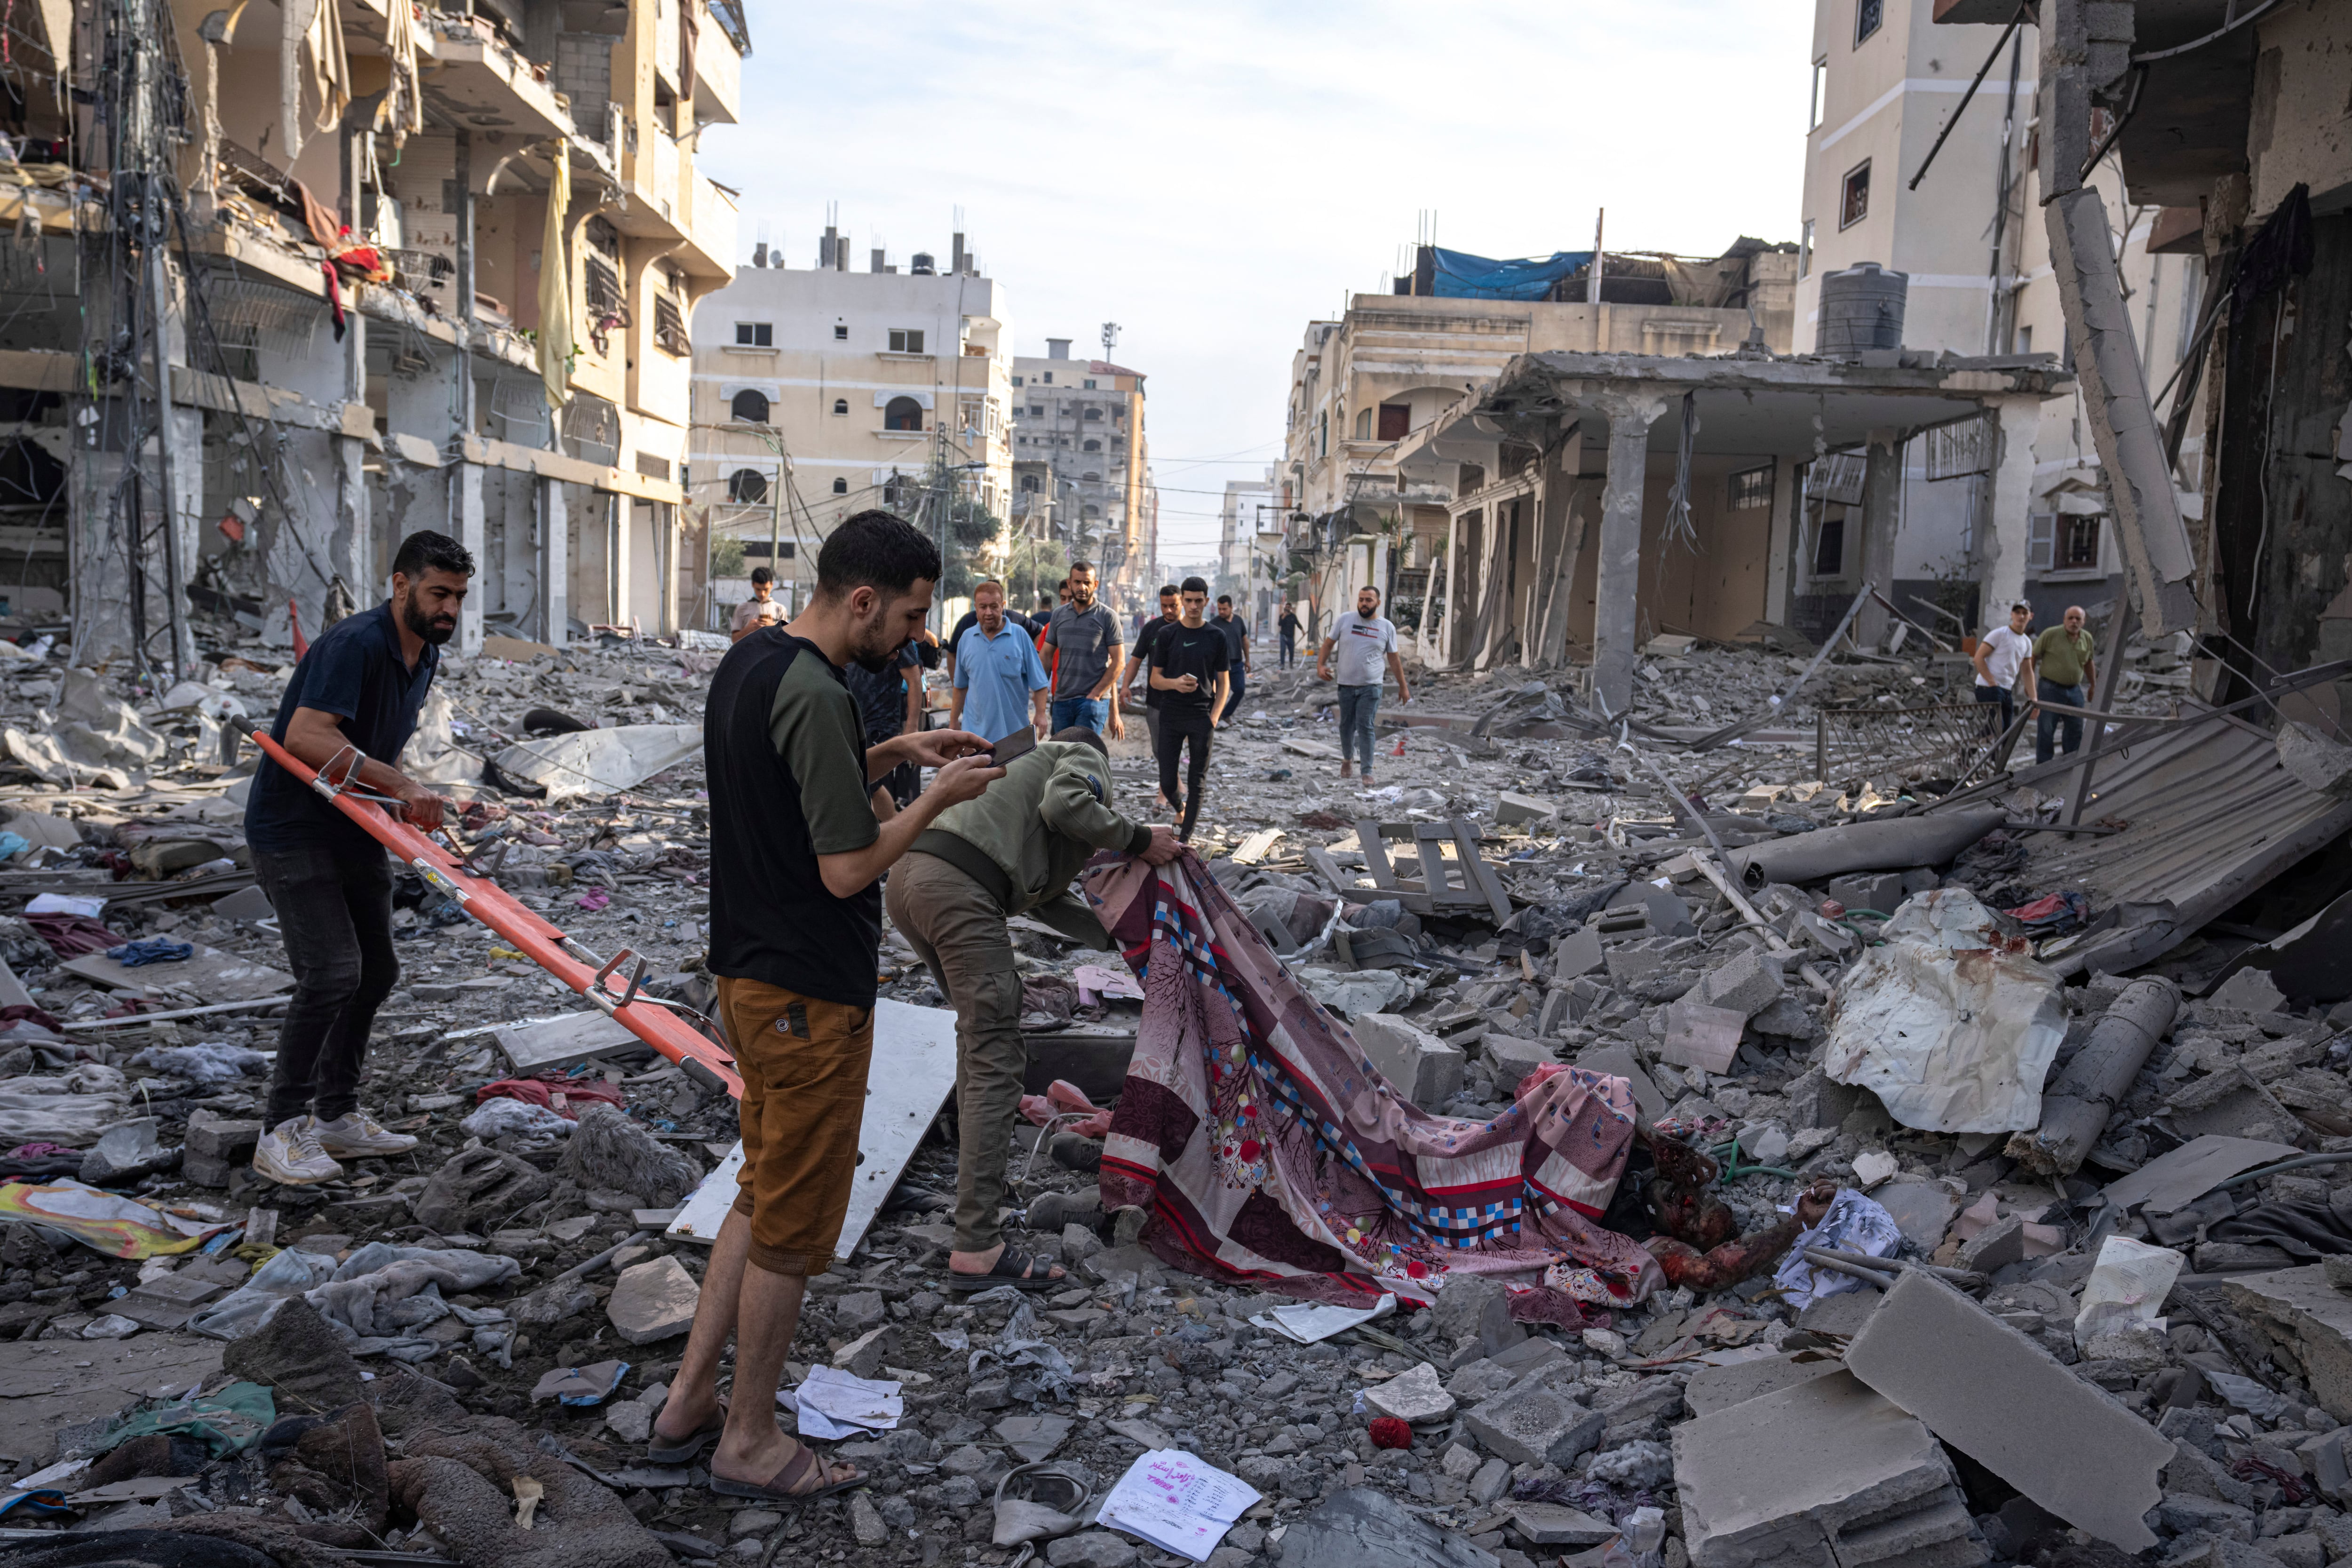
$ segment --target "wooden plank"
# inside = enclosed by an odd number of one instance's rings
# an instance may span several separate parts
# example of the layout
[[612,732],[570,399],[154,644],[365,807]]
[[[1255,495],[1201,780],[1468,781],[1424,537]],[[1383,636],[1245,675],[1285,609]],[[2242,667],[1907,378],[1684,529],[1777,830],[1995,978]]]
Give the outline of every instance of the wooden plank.
[[1396,887],[1396,879],[1383,843],[1381,826],[1371,819],[1359,819],[1356,825],[1360,850],[1365,859],[1368,871],[1372,877],[1377,887],[1384,890],[1393,890]]
[[1277,828],[1265,828],[1250,834],[1230,857],[1237,865],[1255,865],[1265,858],[1281,836],[1281,830]]
[[1468,865],[1456,861],[1450,868],[1443,849],[1450,838],[1444,828],[1435,824],[1415,824],[1413,834],[1421,862],[1423,886],[1433,903],[1442,908],[1485,909],[1486,899],[1477,886]]
[[1476,829],[1461,819],[1454,819],[1451,824],[1466,883],[1483,899],[1498,925],[1508,921],[1513,913],[1509,899],[1497,873],[1479,851]]
[[1334,892],[1344,895],[1352,887],[1352,879],[1344,873],[1328,849],[1318,847],[1309,847],[1306,851],[1306,858],[1308,864]]

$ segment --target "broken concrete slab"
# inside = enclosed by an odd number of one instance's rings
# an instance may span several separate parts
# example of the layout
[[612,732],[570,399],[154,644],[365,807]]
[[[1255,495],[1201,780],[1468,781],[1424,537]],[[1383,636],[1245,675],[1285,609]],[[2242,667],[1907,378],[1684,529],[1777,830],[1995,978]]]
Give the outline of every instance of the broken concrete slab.
[[1840,1358],[1813,1349],[1716,1366],[1703,1365],[1692,1373],[1682,1393],[1693,1415],[1701,1415],[1844,1370]]
[[1500,1560],[1463,1535],[1425,1521],[1384,1493],[1363,1486],[1342,1489],[1287,1525],[1278,1546],[1281,1568],[1501,1568]]
[[1461,1092],[1466,1066],[1466,1055],[1400,1016],[1374,1012],[1354,1019],[1348,1027],[1368,1060],[1405,1098],[1422,1110],[1435,1111]]
[[2231,1279],[2221,1286],[2224,1300],[2282,1359],[2300,1368],[2315,1402],[2336,1421],[2352,1425],[2352,1296],[2331,1283],[2325,1264],[2315,1264]]
[[1504,791],[1499,794],[1495,821],[1498,826],[1517,824],[1549,825],[1556,818],[1557,809],[1551,802],[1510,791]]
[[200,943],[193,943],[193,955],[184,961],[127,966],[98,952],[62,961],[58,967],[98,984],[146,996],[184,995],[206,1005],[253,1000],[290,991],[296,981],[291,973]]
[[1442,1385],[1435,1367],[1425,1362],[1416,1363],[1412,1369],[1364,1390],[1364,1402],[1378,1415],[1391,1415],[1409,1422],[1436,1421],[1454,1413],[1456,1401]]
[[663,1257],[624,1268],[605,1303],[606,1315],[618,1334],[631,1344],[649,1344],[684,1333],[691,1325],[699,1292],[698,1284],[672,1256]]
[[1471,1409],[1465,1419],[1468,1430],[1486,1449],[1516,1464],[1567,1464],[1597,1446],[1608,1423],[1605,1414],[1587,1409],[1565,1391],[1537,1377],[1495,1395]]
[[1711,1005],[1686,996],[1667,1005],[1664,1015],[1665,1032],[1658,1055],[1669,1064],[1698,1068],[1717,1075],[1728,1074],[1745,1028],[1747,1015],[1739,1010]]
[[1675,1429],[1673,1447],[1686,1549],[1696,1568],[1739,1568],[1787,1563],[1976,1564],[1985,1561],[1950,1463],[1925,1425],[1846,1372],[1839,1371],[1706,1414]]
[[2208,1133],[2197,1137],[2110,1184],[2103,1192],[2107,1202],[2124,1213],[2138,1207],[2157,1215],[2173,1214],[2239,1173],[2301,1152],[2294,1144]]
[[1550,956],[1554,980],[1561,984],[1566,984],[1602,969],[1606,963],[1606,953],[1598,933],[1587,926],[1555,941]]
[[2305,1135],[2305,1124],[2281,1104],[2267,1087],[2247,1071],[2242,1064],[2232,1061],[2204,1077],[2191,1079],[2169,1093],[2160,1120],[2185,1141],[2207,1134],[2281,1142],[2295,1142]]
[[1529,1544],[1539,1546],[1591,1546],[1616,1539],[1621,1533],[1617,1526],[1578,1509],[1560,1504],[1539,1502],[1514,1501],[1507,1509],[1515,1531]]
[[1692,998],[1709,1006],[1738,1012],[1745,1022],[1785,995],[1785,988],[1780,969],[1753,951],[1738,953],[1706,974],[1691,993]]
[[226,1342],[187,1334],[158,1332],[123,1340],[47,1339],[0,1342],[0,1427],[10,1434],[7,1448],[13,1457],[44,1466],[57,1458],[57,1433],[60,1428],[108,1416],[137,1399],[178,1397],[220,1373]]
[[1941,1241],[1961,1207],[1961,1199],[1939,1182],[1896,1180],[1872,1191],[1871,1197],[1888,1212],[1907,1242],[1921,1254],[1931,1253]]
[[2037,1342],[1956,1289],[1920,1271],[1905,1272],[1848,1347],[1845,1363],[1856,1377],[1920,1419],[1936,1434],[2049,1511],[2124,1551],[2141,1552],[2158,1542],[2141,1517],[2161,1498],[2158,1477],[2173,1446],[2104,1391],[2083,1380]]
[[615,1019],[599,1011],[590,1010],[531,1023],[500,1026],[492,1033],[519,1075],[566,1068],[604,1056],[649,1051],[642,1039]]

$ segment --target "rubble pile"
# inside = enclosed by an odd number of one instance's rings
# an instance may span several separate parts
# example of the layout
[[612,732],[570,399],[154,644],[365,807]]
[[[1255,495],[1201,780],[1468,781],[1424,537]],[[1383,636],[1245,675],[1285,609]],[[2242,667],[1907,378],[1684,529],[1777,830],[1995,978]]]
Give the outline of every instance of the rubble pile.
[[[316,1188],[276,1187],[249,1170],[284,953],[242,858],[225,721],[273,709],[288,670],[230,654],[177,696],[10,655],[0,709],[15,765],[0,951],[24,995],[0,997],[1,1528],[45,1547],[63,1530],[204,1533],[289,1563],[732,1563],[1385,1565],[2162,1563],[2316,1568],[2352,1554],[2352,1087],[2338,1013],[2282,995],[2264,973],[2063,975],[2051,962],[2099,910],[2038,910],[2035,861],[2059,792],[2013,789],[1979,810],[1924,811],[1947,778],[1814,776],[1811,706],[1967,699],[1950,658],[1829,660],[1783,714],[1770,711],[1809,661],[1759,649],[1655,649],[1630,731],[1600,726],[1569,684],[1431,676],[1384,719],[1373,781],[1339,779],[1330,687],[1263,669],[1213,760],[1196,851],[1366,1056],[1422,1111],[1483,1121],[1510,1114],[1529,1078],[1569,1068],[1624,1079],[1645,1131],[1599,1223],[1648,1246],[1664,1282],[1570,1331],[1513,1311],[1537,1280],[1454,1272],[1376,1310],[1343,1310],[1171,1268],[1141,1210],[1105,1209],[1096,1171],[1143,1003],[1124,966],[1030,920],[1014,921],[1034,1079],[1011,1166],[1019,1243],[1068,1271],[1059,1289],[946,1292],[954,1135],[935,1124],[807,1298],[784,1415],[868,1484],[798,1510],[740,1506],[645,1454],[700,1290],[697,1196],[724,1192],[735,1111],[418,882],[400,896],[401,979],[372,1045],[362,1102],[420,1147]],[[588,949],[646,954],[654,993],[701,1012],[708,843],[699,762],[666,731],[698,723],[708,650],[507,646],[524,658],[449,658],[409,763],[465,803],[455,840]],[[1198,1551],[1122,1504],[1121,1479],[1144,1459],[1197,1467]],[[940,1007],[933,981],[894,932],[881,952],[886,1005]],[[1135,729],[1112,749],[1125,810],[1149,819],[1156,773]],[[2161,707],[2179,659],[2151,649],[2121,706]],[[1762,710],[1770,723],[1729,746],[1689,742]]]

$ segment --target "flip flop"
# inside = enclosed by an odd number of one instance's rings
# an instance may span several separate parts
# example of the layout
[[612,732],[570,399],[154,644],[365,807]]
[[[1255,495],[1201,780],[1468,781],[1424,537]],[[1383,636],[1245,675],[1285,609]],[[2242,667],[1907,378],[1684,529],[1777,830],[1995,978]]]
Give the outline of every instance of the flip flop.
[[993,1268],[986,1274],[964,1274],[947,1269],[944,1276],[947,1289],[953,1292],[971,1293],[1007,1284],[1024,1290],[1067,1288],[1074,1282],[1067,1271],[1058,1277],[1031,1271],[1039,1265],[1047,1269],[1056,1266],[1006,1244]]
[[722,1495],[796,1505],[810,1502],[866,1483],[869,1478],[861,1473],[849,1479],[806,1490],[793,1490],[812,1474],[824,1475],[827,1466],[804,1441],[765,1484],[736,1480],[712,1473],[709,1485],[711,1490]]
[[728,1417],[728,1402],[722,1398],[719,1403],[719,1412],[714,1421],[685,1437],[667,1446],[658,1436],[648,1436],[647,1461],[653,1465],[672,1466],[688,1463],[697,1458],[721,1436]]

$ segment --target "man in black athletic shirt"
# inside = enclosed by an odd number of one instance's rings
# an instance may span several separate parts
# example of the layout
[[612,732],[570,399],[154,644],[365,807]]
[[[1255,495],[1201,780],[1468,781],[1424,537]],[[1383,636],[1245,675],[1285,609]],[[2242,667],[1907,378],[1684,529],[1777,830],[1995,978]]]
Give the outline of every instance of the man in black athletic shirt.
[[[1150,650],[1150,687],[1161,698],[1157,743],[1161,791],[1172,809],[1181,809],[1180,837],[1189,842],[1197,816],[1214,725],[1230,695],[1230,644],[1225,635],[1204,619],[1209,586],[1202,578],[1188,576],[1181,585],[1181,618],[1174,623],[1163,623]],[[1187,776],[1181,796],[1176,778],[1179,750],[1186,751]]]

